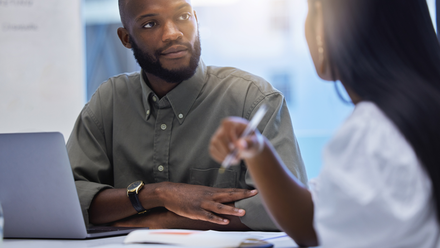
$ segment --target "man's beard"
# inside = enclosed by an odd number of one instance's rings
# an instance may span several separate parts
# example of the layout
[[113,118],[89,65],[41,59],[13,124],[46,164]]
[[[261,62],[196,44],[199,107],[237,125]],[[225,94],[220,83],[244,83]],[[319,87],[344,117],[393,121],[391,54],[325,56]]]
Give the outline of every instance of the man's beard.
[[[190,43],[185,43],[178,41],[174,41],[169,43],[162,48],[155,51],[153,55],[147,53],[142,51],[130,35],[130,39],[134,56],[140,66],[145,72],[150,73],[170,83],[179,83],[192,77],[195,73],[200,59],[201,51],[201,45],[199,35],[198,33],[193,48]],[[163,67],[159,59],[163,51],[172,46],[178,44],[187,47],[188,51],[191,55],[189,66],[181,68],[175,69],[170,70]]]

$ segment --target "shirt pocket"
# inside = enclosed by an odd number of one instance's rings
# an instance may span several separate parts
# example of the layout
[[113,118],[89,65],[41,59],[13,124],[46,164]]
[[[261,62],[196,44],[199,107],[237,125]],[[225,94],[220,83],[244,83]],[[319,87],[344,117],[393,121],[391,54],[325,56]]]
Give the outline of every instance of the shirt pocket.
[[219,173],[219,169],[215,168],[204,169],[190,168],[190,184],[197,185],[201,185],[213,187],[218,188],[237,188],[237,179],[236,181],[237,172],[232,170],[228,169],[223,173]]

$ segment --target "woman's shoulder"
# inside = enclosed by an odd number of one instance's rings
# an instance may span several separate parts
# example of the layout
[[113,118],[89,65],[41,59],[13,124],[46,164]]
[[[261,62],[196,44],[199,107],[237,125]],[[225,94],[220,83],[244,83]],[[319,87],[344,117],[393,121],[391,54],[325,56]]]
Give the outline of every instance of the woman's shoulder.
[[[352,114],[347,120],[349,123],[358,119],[363,120],[370,120],[366,123],[374,124],[372,123],[379,123],[384,124],[389,127],[392,122],[391,121],[382,111],[375,103],[367,101],[364,101],[360,102],[356,105]],[[394,127],[394,125],[391,125],[392,126]]]
[[397,127],[382,111],[377,105],[371,102],[360,102],[355,107],[352,113],[336,132],[327,147],[332,151],[338,153],[342,153],[348,149],[352,151],[363,150],[367,153],[372,152],[386,152],[406,150],[413,150],[409,144],[400,132]]
[[[355,108],[352,114],[335,134],[324,150],[324,159],[323,174],[335,179],[345,191],[353,191],[348,193],[361,201],[368,201],[387,190],[399,193],[398,198],[406,198],[415,193],[414,189],[419,189],[429,190],[429,180],[411,146],[391,120],[372,102],[361,102]],[[410,194],[401,196],[402,192]],[[411,190],[407,187],[415,187]]]
[[383,129],[388,128],[395,128],[391,121],[374,102],[363,101],[356,104],[356,105],[352,113],[346,120],[338,131],[338,132],[342,132],[349,127],[365,128],[373,125]]

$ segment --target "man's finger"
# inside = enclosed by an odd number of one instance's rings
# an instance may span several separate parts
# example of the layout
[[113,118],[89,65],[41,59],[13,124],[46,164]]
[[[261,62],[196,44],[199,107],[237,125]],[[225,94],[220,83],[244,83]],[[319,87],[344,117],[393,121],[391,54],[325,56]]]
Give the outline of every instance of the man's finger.
[[209,201],[211,202],[205,202],[202,206],[203,209],[207,210],[216,214],[229,215],[238,216],[240,217],[245,215],[245,210],[237,208],[217,202]]
[[205,221],[221,225],[225,225],[229,224],[229,220],[225,218],[223,218],[209,211],[203,210],[202,215],[197,218],[199,220]]
[[253,190],[235,189],[221,189],[223,190],[217,192],[213,194],[213,198],[212,199],[217,202],[223,203],[228,202],[234,202],[243,199],[251,197],[257,194],[258,192],[257,190]]

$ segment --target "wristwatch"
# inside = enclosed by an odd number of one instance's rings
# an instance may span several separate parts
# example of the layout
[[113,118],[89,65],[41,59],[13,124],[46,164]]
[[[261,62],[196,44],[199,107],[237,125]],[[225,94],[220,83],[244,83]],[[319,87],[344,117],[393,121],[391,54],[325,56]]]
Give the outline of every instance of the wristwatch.
[[142,181],[136,181],[132,183],[127,187],[127,195],[129,198],[134,208],[138,213],[138,214],[142,214],[146,212],[147,212],[147,210],[143,208],[138,196],[139,191],[143,188],[144,184],[144,182]]

